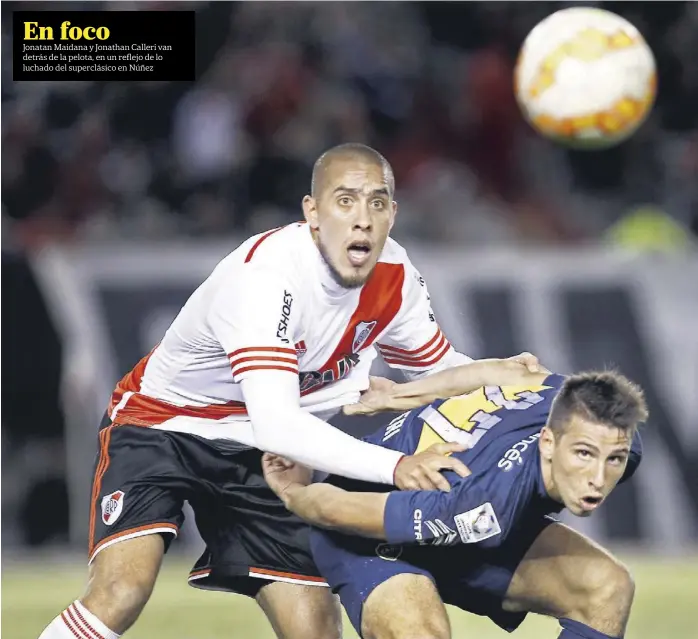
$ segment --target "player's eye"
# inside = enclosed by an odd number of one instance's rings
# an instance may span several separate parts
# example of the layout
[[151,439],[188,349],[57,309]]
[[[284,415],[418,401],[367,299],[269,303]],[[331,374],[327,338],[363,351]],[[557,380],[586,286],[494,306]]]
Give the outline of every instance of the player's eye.
[[609,463],[613,464],[614,465],[619,465],[623,464],[625,460],[625,456],[612,456],[608,458]]
[[342,206],[351,206],[352,202],[351,198],[347,196],[343,196],[339,198],[338,203]]
[[590,451],[586,449],[578,449],[576,452],[578,456],[582,459],[587,459],[591,458],[591,451]]
[[385,206],[384,202],[381,200],[373,200],[372,203],[372,207],[378,210],[382,210]]

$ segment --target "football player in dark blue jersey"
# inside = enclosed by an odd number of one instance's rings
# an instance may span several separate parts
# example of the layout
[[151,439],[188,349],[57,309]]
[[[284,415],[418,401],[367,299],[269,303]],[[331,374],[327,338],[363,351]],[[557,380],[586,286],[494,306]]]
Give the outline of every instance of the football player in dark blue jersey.
[[450,491],[394,491],[384,486],[331,477],[326,482],[311,484],[309,470],[269,454],[264,461],[267,480],[289,509],[316,526],[312,538],[314,560],[331,587],[338,593],[356,630],[366,639],[403,638],[450,638],[450,626],[443,602],[489,617],[505,630],[515,630],[529,611],[557,617],[563,629],[559,639],[605,639],[624,635],[635,589],[628,570],[599,545],[551,517],[565,508],[577,516],[588,516],[600,506],[617,484],[634,474],[642,454],[637,428],[648,416],[642,390],[616,372],[587,372],[566,377],[545,373],[528,373],[518,385],[469,388],[465,365],[406,385],[377,380],[353,413],[412,408],[366,439],[409,455],[427,448],[452,452],[471,469],[469,477],[449,476]]

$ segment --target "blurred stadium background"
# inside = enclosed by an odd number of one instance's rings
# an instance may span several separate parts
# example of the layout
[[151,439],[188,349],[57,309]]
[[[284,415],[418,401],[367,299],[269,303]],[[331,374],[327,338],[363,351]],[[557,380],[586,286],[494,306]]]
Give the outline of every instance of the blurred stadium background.
[[[81,591],[85,581],[85,526],[96,429],[114,382],[154,345],[180,306],[217,261],[250,234],[298,219],[314,159],[327,147],[345,141],[366,142],[382,151],[395,167],[400,208],[395,237],[406,246],[429,283],[435,310],[452,342],[471,356],[506,356],[529,349],[559,372],[615,365],[646,388],[652,416],[645,430],[646,458],[637,479],[622,488],[593,520],[572,523],[619,553],[634,570],[639,588],[628,639],[695,638],[698,565],[698,396],[698,3],[422,2],[62,2],[63,10],[195,10],[197,14],[197,82],[13,83],[11,75],[11,12],[57,8],[49,2],[2,2],[2,298],[2,632],[9,639],[35,639],[48,621]],[[566,151],[535,136],[521,119],[512,94],[511,72],[518,47],[534,23],[560,7],[591,3],[620,13],[638,26],[654,50],[659,69],[659,98],[650,120],[632,140],[612,150],[590,153]],[[154,597],[129,638],[202,639],[271,637],[261,614],[247,599],[189,589],[184,578],[201,545],[195,530],[188,526],[171,551]],[[454,612],[454,637],[504,637],[487,621]],[[554,622],[531,618],[517,637],[556,637]],[[356,435],[371,429],[370,420],[338,424]]]

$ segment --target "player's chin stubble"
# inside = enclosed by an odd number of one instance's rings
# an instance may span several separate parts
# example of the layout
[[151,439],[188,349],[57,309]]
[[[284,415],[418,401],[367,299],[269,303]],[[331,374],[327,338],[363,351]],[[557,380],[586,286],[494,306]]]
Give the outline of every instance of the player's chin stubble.
[[321,255],[328,268],[333,279],[341,286],[347,289],[352,289],[361,287],[368,280],[374,269],[375,265],[365,277],[358,274],[351,277],[343,277],[334,265],[324,245],[318,236],[317,245]]

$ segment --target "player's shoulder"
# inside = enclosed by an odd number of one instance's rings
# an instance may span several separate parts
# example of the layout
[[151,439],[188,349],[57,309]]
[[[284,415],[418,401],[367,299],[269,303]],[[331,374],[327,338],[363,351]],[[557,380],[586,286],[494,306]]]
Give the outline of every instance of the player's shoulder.
[[307,223],[298,222],[272,229],[249,238],[238,250],[244,264],[260,268],[287,269],[292,268],[294,264],[300,261],[312,245],[312,241]]
[[379,259],[380,263],[388,264],[401,267],[402,272],[404,275],[404,285],[407,291],[411,291],[416,293],[425,286],[425,282],[419,271],[415,267],[412,262],[406,249],[396,241],[389,237]]
[[411,265],[411,263],[407,252],[405,248],[392,238],[388,237],[383,250],[379,258],[379,262],[394,264]]
[[274,228],[250,237],[242,243],[224,258],[218,266],[219,270],[233,271],[239,274],[256,272],[282,275],[286,277],[297,271],[302,271],[305,258],[312,243],[309,231],[306,224],[298,222],[281,227]]
[[204,285],[207,289],[218,291],[217,295],[225,297],[231,294],[230,291],[276,289],[276,285],[269,288],[269,284],[282,285],[293,290],[297,289],[299,282],[303,281],[304,266],[303,261],[308,252],[306,247],[302,246],[302,232],[308,228],[298,223],[268,230],[250,237],[239,245],[218,263]]

